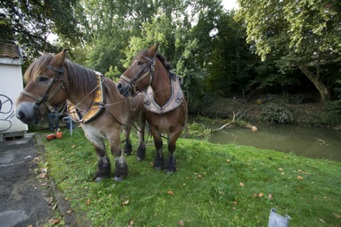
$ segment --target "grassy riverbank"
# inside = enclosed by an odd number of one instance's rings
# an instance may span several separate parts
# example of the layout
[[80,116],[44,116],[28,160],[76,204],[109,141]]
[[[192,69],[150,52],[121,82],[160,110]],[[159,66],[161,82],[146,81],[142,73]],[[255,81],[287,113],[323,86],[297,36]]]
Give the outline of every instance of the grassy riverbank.
[[[95,226],[260,226],[267,226],[270,209],[274,207],[280,215],[288,214],[291,218],[289,226],[339,226],[341,219],[341,180],[340,176],[341,168],[341,163],[324,160],[315,160],[269,150],[263,150],[245,146],[240,146],[232,144],[224,145],[213,144],[203,141],[191,139],[179,139],[176,152],[178,171],[171,175],[153,170],[152,163],[154,152],[153,144],[148,137],[147,156],[146,161],[138,162],[135,156],[127,157],[129,168],[129,175],[122,183],[116,183],[111,178],[99,183],[92,182],[96,169],[97,160],[93,147],[85,138],[81,129],[76,129],[72,138],[66,131],[63,138],[48,142],[43,138],[46,150],[44,167],[48,167],[49,176],[53,178],[58,188],[63,191],[71,203],[72,208],[76,215],[83,214]],[[133,146],[135,150],[137,145],[135,140]]]

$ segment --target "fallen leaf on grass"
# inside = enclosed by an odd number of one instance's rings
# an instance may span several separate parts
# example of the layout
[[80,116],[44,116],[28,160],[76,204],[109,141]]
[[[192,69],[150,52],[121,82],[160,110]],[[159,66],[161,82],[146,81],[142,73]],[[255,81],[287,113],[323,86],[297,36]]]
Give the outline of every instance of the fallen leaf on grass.
[[44,198],[50,205],[53,201],[53,197],[47,197],[49,198]]
[[171,190],[170,190],[166,193],[169,195],[174,195],[173,191]]
[[183,227],[185,225],[183,220],[179,220],[181,221],[178,221],[178,226]]
[[76,145],[72,145],[71,148],[76,148]]
[[53,218],[49,220],[49,222],[51,225],[55,225],[59,223],[61,220],[62,219],[57,218]]
[[69,214],[70,214],[74,211],[71,209],[72,208],[68,209],[66,213]]
[[87,204],[89,206],[91,202],[90,203],[90,199],[89,198],[86,202],[86,206]]
[[134,223],[133,219],[132,221],[131,219],[128,223],[128,227],[132,227]]
[[272,200],[273,198],[272,194],[268,194],[268,199]]
[[341,218],[341,215],[333,213],[336,218],[339,219]]
[[303,177],[298,175],[297,178],[299,180],[303,180],[305,178]]
[[43,179],[47,177],[47,173],[45,172],[46,173],[41,173],[39,176],[39,178]]
[[129,200],[126,200],[122,202],[121,205],[124,205],[122,206],[127,205],[129,204]]
[[319,220],[324,223],[326,223],[326,221],[320,218]]
[[309,175],[311,173],[305,172],[299,169],[298,172],[303,173],[301,174]]
[[238,184],[242,187],[245,187],[245,184],[241,182]]
[[253,197],[258,198],[258,197],[262,197],[265,195],[261,192],[259,193],[255,193],[254,192]]

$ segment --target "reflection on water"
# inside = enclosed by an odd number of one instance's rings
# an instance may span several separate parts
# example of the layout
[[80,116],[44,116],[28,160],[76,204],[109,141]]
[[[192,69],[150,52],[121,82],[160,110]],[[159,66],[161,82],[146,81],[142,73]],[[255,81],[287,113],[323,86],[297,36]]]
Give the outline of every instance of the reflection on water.
[[[319,158],[328,159],[336,161],[341,161],[341,132],[335,130],[320,128],[314,128],[290,125],[257,125],[258,131],[253,133],[250,129],[240,128],[233,128],[221,130],[213,134],[209,141],[215,143],[233,143],[241,145],[248,145],[263,149],[270,149],[285,152],[292,152],[299,155],[314,158]],[[211,128],[217,128],[215,126]]]

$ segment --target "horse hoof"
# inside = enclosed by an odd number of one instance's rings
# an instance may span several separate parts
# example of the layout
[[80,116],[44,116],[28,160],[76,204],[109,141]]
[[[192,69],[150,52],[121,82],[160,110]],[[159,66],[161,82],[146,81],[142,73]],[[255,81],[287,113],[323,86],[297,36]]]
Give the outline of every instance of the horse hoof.
[[115,176],[114,179],[116,182],[122,182],[124,178],[124,176]]
[[143,161],[144,159],[145,158],[137,157],[138,162],[139,161]]
[[169,175],[175,172],[175,170],[168,170],[167,169],[166,174]]
[[154,166],[154,169],[158,171],[161,171],[162,169],[162,167],[160,166]]
[[96,182],[100,182],[106,178],[104,177],[95,177],[94,181]]

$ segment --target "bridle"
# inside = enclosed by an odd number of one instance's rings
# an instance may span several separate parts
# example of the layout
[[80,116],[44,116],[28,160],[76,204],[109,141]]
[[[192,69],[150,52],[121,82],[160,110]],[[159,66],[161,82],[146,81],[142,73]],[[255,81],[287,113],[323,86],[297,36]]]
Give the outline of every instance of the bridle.
[[[150,86],[153,80],[155,68],[155,58],[152,59],[147,57],[141,57],[143,58],[148,61],[148,62],[143,69],[134,76],[133,79],[130,79],[123,74],[120,77],[120,78],[128,83],[132,89],[133,96],[134,95],[135,95],[137,91],[136,92],[136,87],[138,83],[144,79],[145,77],[149,75],[150,76],[149,81],[149,86]],[[135,62],[132,64],[136,63],[136,59]]]
[[[55,67],[49,65],[47,68],[55,72],[56,72],[56,74],[53,79],[50,83],[45,93],[42,97],[40,97],[24,90],[21,93],[21,94],[32,98],[36,101],[34,106],[34,110],[38,118],[42,118],[43,113],[40,112],[39,106],[43,104],[51,111],[53,111],[53,107],[52,106],[49,102],[49,100],[57,94],[60,89],[66,90],[67,89],[66,84],[67,86],[64,76],[64,72],[63,68],[53,68]],[[55,82],[59,84],[51,91],[52,88]]]

